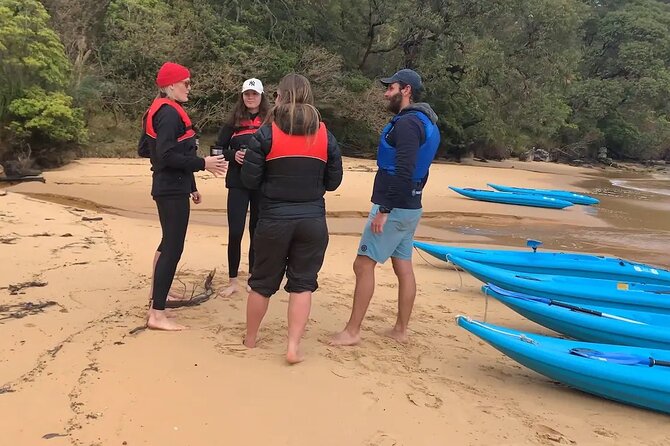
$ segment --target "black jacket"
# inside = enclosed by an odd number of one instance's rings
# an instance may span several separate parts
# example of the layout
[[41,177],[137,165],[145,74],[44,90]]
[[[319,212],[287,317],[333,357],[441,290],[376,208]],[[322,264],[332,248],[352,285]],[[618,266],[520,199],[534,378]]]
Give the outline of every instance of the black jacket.
[[155,114],[153,118],[153,126],[156,133],[156,139],[150,138],[144,131],[139,144],[147,144],[150,150],[150,157],[153,174],[151,193],[153,197],[187,195],[197,190],[195,179],[193,172],[205,169],[205,160],[197,156],[197,145],[195,136],[179,142],[176,140],[187,131],[178,113],[173,107],[163,105]]
[[260,218],[279,219],[325,217],[325,205],[324,196],[326,191],[334,191],[341,184],[343,173],[341,154],[338,143],[333,135],[328,131],[327,159],[325,162],[320,159],[296,156],[290,156],[290,148],[286,148],[289,155],[267,161],[266,159],[272,147],[272,126],[264,125],[250,139],[241,172],[241,179],[245,186],[251,189],[260,189],[262,194],[260,209]]
[[[227,188],[245,188],[240,177],[241,165],[235,161],[235,153],[242,149],[246,149],[253,134],[246,134],[233,136],[237,129],[225,123],[221,128],[217,137],[216,146],[223,148],[223,152],[224,158],[230,163],[227,172],[225,182]],[[248,118],[252,120],[259,114],[250,114]]]

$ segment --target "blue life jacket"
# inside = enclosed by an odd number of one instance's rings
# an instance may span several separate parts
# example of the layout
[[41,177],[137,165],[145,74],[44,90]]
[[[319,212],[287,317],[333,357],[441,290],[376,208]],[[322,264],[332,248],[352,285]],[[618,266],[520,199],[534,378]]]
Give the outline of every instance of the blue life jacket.
[[440,135],[439,130],[436,124],[432,122],[428,116],[419,110],[413,110],[400,115],[396,115],[382,130],[377,156],[377,166],[391,176],[396,174],[396,148],[390,145],[387,138],[398,119],[412,114],[419,118],[424,127],[425,141],[419,148],[416,161],[416,165],[412,177],[413,183],[422,183],[426,177],[430,166],[435,157],[438,148],[440,143]]

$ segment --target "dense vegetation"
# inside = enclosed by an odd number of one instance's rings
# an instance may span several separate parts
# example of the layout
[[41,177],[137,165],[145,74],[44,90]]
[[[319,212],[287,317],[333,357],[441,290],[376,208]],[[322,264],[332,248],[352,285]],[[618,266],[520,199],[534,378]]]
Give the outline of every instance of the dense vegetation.
[[215,132],[247,76],[261,77],[269,91],[286,72],[298,71],[312,80],[321,111],[346,151],[374,152],[378,131],[387,118],[379,84],[374,80],[401,67],[416,68],[427,84],[426,98],[440,115],[444,142],[440,154],[458,156],[470,151],[493,158],[519,154],[533,147],[548,149],[569,159],[594,157],[603,145],[613,158],[643,160],[670,157],[670,4],[660,0],[67,0],[0,0],[0,158],[31,155],[48,163],[63,162],[74,149],[109,156],[130,152],[139,130],[139,118],[155,95],[154,79],[157,68],[168,59],[190,66],[195,84],[188,110],[199,128],[206,132]]

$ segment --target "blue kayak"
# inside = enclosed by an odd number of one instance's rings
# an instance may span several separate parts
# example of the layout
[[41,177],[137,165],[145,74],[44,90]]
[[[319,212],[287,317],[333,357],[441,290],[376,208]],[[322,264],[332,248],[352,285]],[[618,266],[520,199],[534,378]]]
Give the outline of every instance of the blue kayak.
[[661,412],[670,413],[670,368],[663,364],[670,364],[670,351],[665,350],[607,344],[599,344],[560,339],[523,332],[481,322],[459,315],[456,320],[460,326],[488,343],[495,348],[519,363],[551,379],[588,393],[616,401]]
[[505,290],[489,283],[481,288],[484,293],[493,297],[521,315],[545,327],[575,339],[588,342],[598,342],[670,350],[670,315],[643,312],[595,306],[581,306],[538,296],[534,296]]
[[449,188],[458,193],[472,199],[483,201],[498,203],[518,205],[538,207],[558,209],[562,209],[566,207],[573,206],[571,202],[543,196],[530,194],[520,194],[508,192],[501,192],[468,188],[460,188],[449,186]]
[[670,286],[670,271],[644,264],[617,258],[573,253],[549,252],[538,252],[514,250],[498,250],[474,248],[454,247],[414,241],[414,246],[443,261],[447,261],[447,254],[467,260],[499,268],[523,272],[596,278],[637,282]]
[[506,270],[476,263],[453,256],[449,256],[449,260],[486,284],[490,283],[507,290],[582,305],[593,305],[602,307],[619,308],[626,310],[670,314],[670,287],[661,285],[654,285],[611,280],[564,276],[537,274]]
[[569,191],[546,189],[522,188],[499,185],[491,183],[487,183],[487,185],[494,189],[504,192],[519,193],[545,196],[559,199],[582,205],[592,205],[599,204],[599,200],[590,196]]

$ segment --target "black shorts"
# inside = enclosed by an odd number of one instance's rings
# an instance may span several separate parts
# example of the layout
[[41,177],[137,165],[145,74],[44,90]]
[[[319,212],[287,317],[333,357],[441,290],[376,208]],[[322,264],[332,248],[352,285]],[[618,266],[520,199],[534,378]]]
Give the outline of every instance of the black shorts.
[[313,292],[318,288],[317,277],[322,266],[329,239],[327,226],[325,217],[290,220],[278,220],[260,219],[254,234],[254,251],[255,257],[251,276],[248,283],[252,290],[266,297],[272,296],[279,289],[285,273],[287,278],[287,283],[284,288],[288,293]]

